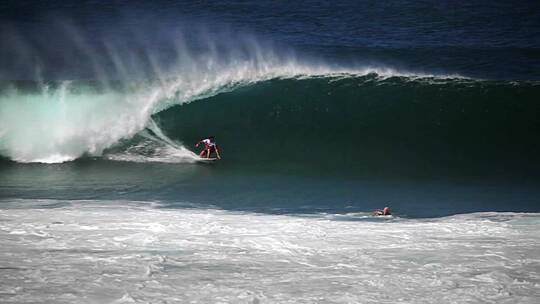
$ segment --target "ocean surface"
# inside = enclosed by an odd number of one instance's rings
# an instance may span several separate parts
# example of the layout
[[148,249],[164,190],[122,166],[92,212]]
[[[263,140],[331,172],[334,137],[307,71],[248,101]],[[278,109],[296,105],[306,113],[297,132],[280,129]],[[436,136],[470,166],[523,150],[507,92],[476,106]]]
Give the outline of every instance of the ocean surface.
[[[538,303],[540,297],[540,5],[539,1],[327,1],[3,1],[0,5],[0,303]],[[198,162],[197,141],[214,134],[223,160],[207,163]],[[390,206],[392,216],[374,217],[371,211]]]

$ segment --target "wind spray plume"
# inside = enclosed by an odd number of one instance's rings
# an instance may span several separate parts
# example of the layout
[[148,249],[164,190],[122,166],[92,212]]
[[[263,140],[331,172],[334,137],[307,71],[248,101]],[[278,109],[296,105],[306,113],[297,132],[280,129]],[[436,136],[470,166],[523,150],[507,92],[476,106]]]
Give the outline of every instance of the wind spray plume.
[[[15,58],[16,68],[39,89],[29,90],[12,79],[8,81],[16,88],[0,92],[0,150],[2,154],[18,162],[42,162],[51,163],[69,161],[85,155],[100,156],[104,150],[124,139],[130,138],[145,128],[151,120],[151,115],[169,107],[213,95],[240,85],[277,77],[291,77],[301,74],[313,74],[308,65],[301,65],[295,59],[279,55],[275,49],[261,45],[256,39],[238,34],[233,35],[224,31],[211,33],[203,28],[195,29],[191,25],[188,33],[177,27],[174,31],[149,27],[159,33],[154,35],[146,29],[122,24],[111,30],[109,25],[105,34],[103,28],[82,28],[72,23],[55,21],[43,30],[45,35],[29,34],[40,29],[24,29],[24,35],[2,35],[2,53],[16,54],[20,48],[22,58]],[[39,83],[35,76],[36,62],[44,62],[38,66],[41,71]],[[27,61],[27,57],[37,58],[33,61]]]

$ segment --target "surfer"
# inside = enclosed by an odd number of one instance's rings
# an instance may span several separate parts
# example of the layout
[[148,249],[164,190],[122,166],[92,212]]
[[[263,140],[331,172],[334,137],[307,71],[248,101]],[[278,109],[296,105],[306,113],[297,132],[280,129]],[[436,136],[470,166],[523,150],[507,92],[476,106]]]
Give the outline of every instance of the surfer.
[[204,144],[204,149],[200,152],[199,157],[203,158],[204,157],[209,159],[212,153],[216,153],[217,159],[221,159],[219,152],[219,148],[215,142],[215,140],[214,136],[211,136],[198,142],[194,147],[198,147],[200,144]]
[[378,216],[382,216],[391,215],[391,213],[389,207],[384,207],[384,209],[382,210],[375,210],[373,213],[373,215]]

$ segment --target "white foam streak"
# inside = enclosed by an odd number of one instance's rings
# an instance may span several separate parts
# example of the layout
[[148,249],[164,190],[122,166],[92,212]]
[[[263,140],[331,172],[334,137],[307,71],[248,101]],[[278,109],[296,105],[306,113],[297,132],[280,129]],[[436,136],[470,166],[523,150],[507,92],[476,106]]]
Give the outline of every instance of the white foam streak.
[[187,149],[179,143],[175,142],[166,136],[152,119],[146,127],[154,133],[142,132],[138,135],[144,137],[144,140],[135,145],[131,146],[125,151],[118,153],[110,153],[106,155],[106,158],[111,160],[133,162],[154,162],[177,163],[193,163],[199,160],[198,155]]

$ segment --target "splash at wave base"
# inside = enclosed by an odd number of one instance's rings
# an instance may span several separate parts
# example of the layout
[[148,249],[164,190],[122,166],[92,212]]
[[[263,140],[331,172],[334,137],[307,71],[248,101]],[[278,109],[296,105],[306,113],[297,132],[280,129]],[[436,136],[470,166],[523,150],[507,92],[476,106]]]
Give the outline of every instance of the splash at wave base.
[[261,303],[432,303],[441,301],[449,303],[483,302],[498,303],[535,303],[540,295],[540,262],[537,257],[540,241],[537,231],[540,226],[540,214],[496,213],[475,213],[428,220],[416,220],[397,217],[382,219],[369,217],[365,214],[335,215],[269,215],[211,209],[169,208],[156,204],[143,202],[26,200],[2,201],[0,212],[0,233],[3,243],[0,252],[1,271],[0,298],[3,302],[16,303],[39,302],[72,303],[212,302]]

